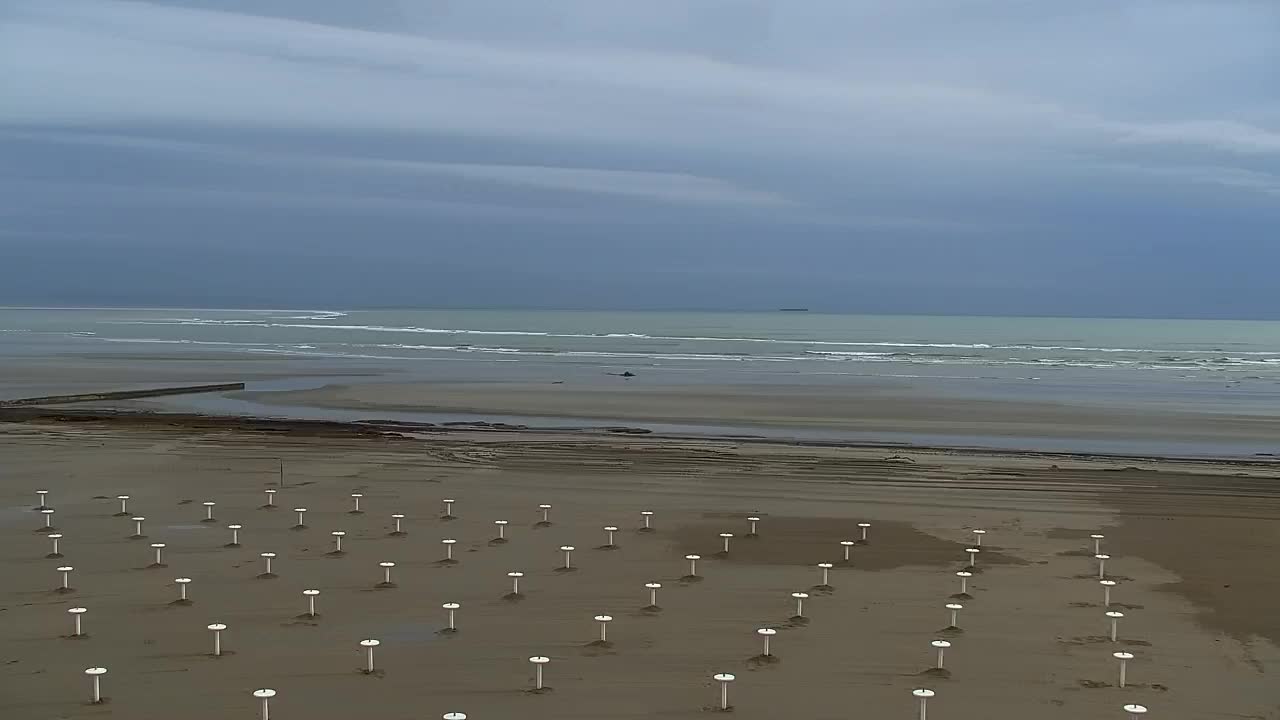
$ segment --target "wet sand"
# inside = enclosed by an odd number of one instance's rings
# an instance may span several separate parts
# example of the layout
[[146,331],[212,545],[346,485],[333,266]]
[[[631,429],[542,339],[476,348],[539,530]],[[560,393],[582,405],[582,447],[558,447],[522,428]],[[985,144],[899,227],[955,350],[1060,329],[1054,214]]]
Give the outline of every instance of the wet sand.
[[378,360],[282,357],[270,354],[195,352],[168,355],[105,353],[0,358],[0,401],[37,396],[152,389],[158,386],[245,382],[247,391],[95,403],[95,409],[257,416],[349,421],[373,418],[416,422],[493,421],[547,428],[629,426],[682,435],[744,436],[889,444],[1172,456],[1275,457],[1280,418],[1264,400],[1243,401],[1224,406],[1148,401],[1137,403],[1120,390],[1114,402],[1065,395],[1066,401],[1053,402],[1023,394],[1012,385],[999,393],[963,384],[937,386],[887,378],[846,379],[834,385],[797,374],[783,382],[735,384],[717,381],[677,384],[645,374],[627,379],[593,366],[567,368],[560,379],[531,379],[515,366],[493,373],[488,381],[465,380],[467,369],[413,366]]
[[[459,710],[474,718],[694,718],[712,716],[719,696],[712,673],[736,673],[729,695],[737,717],[915,717],[912,687],[934,688],[930,717],[954,719],[1123,717],[1122,703],[1142,702],[1161,718],[1274,717],[1277,711],[1280,574],[1270,571],[1280,547],[1280,469],[1273,464],[1135,460],[1056,456],[485,432],[396,437],[317,429],[41,421],[0,425],[0,568],[0,716],[19,718],[255,718],[255,687],[276,687],[272,718],[431,718]],[[950,678],[922,675],[936,659],[929,642],[940,636],[974,527],[989,530],[946,663]],[[1105,532],[1114,602],[1124,606],[1119,645],[1110,644],[1087,534]],[[65,559],[52,559],[33,490],[48,487]],[[120,493],[131,494],[130,511],[145,515],[146,540],[129,540],[133,525],[115,514]],[[104,665],[106,705],[91,706],[83,668]],[[547,694],[532,694],[531,655],[547,655]],[[758,627],[776,627],[774,663],[759,663]],[[379,638],[376,676],[363,675],[361,638]],[[869,541],[842,563],[840,540],[858,538],[857,522],[870,522]],[[1128,689],[1116,688],[1115,649],[1132,648]],[[321,588],[316,621],[301,619],[307,587]],[[173,606],[178,576],[191,577],[191,606]],[[212,622],[226,622],[223,658],[212,658]],[[73,564],[72,593],[55,593],[60,563]],[[76,605],[84,606],[85,639],[67,639]],[[610,613],[609,647],[596,647],[598,613]],[[459,602],[457,635],[442,635],[449,601]],[[395,561],[393,589],[377,589],[382,561]],[[455,566],[440,566],[444,537],[457,538]],[[795,591],[807,591],[806,623],[793,622]],[[559,572],[561,544],[573,544],[575,572]],[[660,581],[659,612],[646,612],[649,581]],[[683,581],[690,552],[701,554],[697,582]],[[509,571],[522,571],[522,600],[511,602]],[[275,552],[274,579],[260,579],[263,551]],[[152,568],[151,542],[165,542],[165,568]],[[326,557],[338,529],[346,531],[343,557]],[[537,528],[539,503],[553,503],[551,527]],[[456,521],[438,519],[445,497],[456,498]],[[821,561],[831,561],[830,592],[818,588]],[[297,505],[308,506],[307,530],[292,530]],[[226,548],[232,522],[243,524],[240,548]],[[277,488],[278,511],[261,510],[266,488]],[[638,533],[642,510],[652,510],[655,533]],[[492,544],[498,519],[509,520],[506,544]],[[214,500],[217,523],[202,523],[204,500]],[[617,549],[603,549],[609,524],[618,525]],[[390,536],[395,512],[403,512],[405,536]],[[745,538],[752,513],[760,517],[758,538]],[[351,515],[351,492],[361,492],[363,514]],[[735,533],[723,558],[720,532]]]
[[421,382],[334,383],[312,389],[230,393],[232,397],[253,401],[267,408],[312,408],[361,411],[375,418],[379,412],[445,413],[480,417],[511,416],[590,419],[600,423],[673,423],[742,427],[744,433],[785,434],[786,430],[820,429],[837,436],[843,433],[885,438],[906,436],[936,439],[912,444],[999,444],[999,438],[1045,438],[1060,442],[1078,441],[1087,448],[1119,439],[1192,446],[1235,442],[1269,448],[1280,433],[1280,417],[1175,411],[1155,408],[1126,409],[1029,401],[939,397],[889,385],[846,387],[751,385],[660,386],[620,381],[605,385]]

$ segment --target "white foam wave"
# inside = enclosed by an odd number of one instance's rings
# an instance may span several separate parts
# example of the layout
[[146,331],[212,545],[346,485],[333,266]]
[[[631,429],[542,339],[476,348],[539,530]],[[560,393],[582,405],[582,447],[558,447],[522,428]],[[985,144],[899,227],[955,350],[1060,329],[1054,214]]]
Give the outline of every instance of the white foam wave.
[[240,347],[248,349],[266,347],[292,348],[293,347],[302,348],[315,347],[308,345],[304,345],[273,343],[254,343],[248,342],[183,339],[139,338],[121,338],[95,337],[94,339],[105,342],[116,343],[190,345],[236,347]]
[[821,356],[844,357],[884,357],[893,355],[893,353],[858,351],[834,351],[806,350],[805,353],[810,355]]
[[273,315],[270,319],[285,320],[319,320],[334,319],[347,316],[348,313],[336,311],[304,311],[309,314],[299,315]]
[[[282,328],[390,333],[563,338],[602,338],[694,342],[730,342],[793,345],[904,348],[969,349],[1151,354],[1221,355],[1221,349],[1116,348],[1088,346],[1046,345],[1023,343],[1005,344],[949,342],[923,342],[904,340],[880,341],[831,340],[689,335],[653,335],[629,332],[601,333],[559,333],[548,331],[475,329],[321,323],[283,323],[254,320],[231,320],[192,318],[170,318],[172,319],[122,321],[116,324],[163,325],[229,325],[271,328]],[[1280,357],[1280,350],[1267,351],[1241,351],[1235,355]],[[323,319],[318,316],[287,316],[274,319]],[[333,313],[325,317],[343,317],[345,313]]]
[[753,356],[707,353],[661,353],[559,350],[477,346],[473,345],[445,346],[401,344],[375,344],[371,345],[355,345],[351,347],[366,348],[449,351],[463,353],[487,353],[558,357],[620,358],[640,360],[662,359],[669,360],[750,361],[791,361],[805,359],[797,356]]
[[304,343],[265,343],[184,339],[94,337],[103,342],[208,346],[242,348],[248,352],[390,360],[443,359],[416,355],[395,355],[354,353],[350,350],[421,351],[468,355],[492,355],[625,360],[637,363],[672,361],[752,363],[759,362],[785,363],[798,362],[886,363],[920,365],[1019,366],[1062,368],[1110,369],[1127,367],[1141,370],[1220,371],[1225,372],[1252,367],[1280,367],[1280,358],[1258,360],[1254,359],[1225,357],[1169,363],[1156,363],[1125,359],[1106,360],[1070,358],[1011,358],[999,359],[974,355],[946,355],[922,353],[807,350],[798,355],[757,355],[722,353],[563,350],[469,345],[430,345],[399,343],[357,344],[335,343],[336,348],[316,353],[317,345]]
[[[296,349],[278,348],[248,348],[246,352],[287,355],[294,356],[354,359],[363,359],[401,361],[427,361],[440,360],[441,358],[414,356],[361,354],[341,352],[310,352]],[[485,358],[484,362],[520,362],[514,359],[493,358]]]
[[270,343],[247,343],[227,341],[203,341],[187,339],[138,338],[118,338],[102,337],[98,339],[105,342],[120,343],[156,344],[205,345],[238,346],[273,345]]

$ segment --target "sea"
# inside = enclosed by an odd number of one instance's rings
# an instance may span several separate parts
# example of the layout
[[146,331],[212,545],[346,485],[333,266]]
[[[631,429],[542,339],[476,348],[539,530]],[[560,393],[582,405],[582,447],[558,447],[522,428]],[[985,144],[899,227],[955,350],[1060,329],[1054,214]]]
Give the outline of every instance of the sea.
[[860,315],[811,312],[629,312],[470,310],[266,310],[96,308],[4,308],[0,310],[0,365],[22,359],[127,356],[132,358],[227,355],[271,357],[296,364],[343,368],[388,368],[397,375],[445,381],[600,381],[630,372],[639,381],[661,385],[825,385],[884,383],[945,397],[1031,400],[1117,407],[1280,416],[1280,321]]

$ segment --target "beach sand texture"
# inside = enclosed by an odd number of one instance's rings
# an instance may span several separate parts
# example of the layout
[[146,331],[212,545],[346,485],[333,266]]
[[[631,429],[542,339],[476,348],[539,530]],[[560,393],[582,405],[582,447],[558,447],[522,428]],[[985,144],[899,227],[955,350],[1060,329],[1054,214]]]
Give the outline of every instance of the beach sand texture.
[[[1121,718],[1123,703],[1142,702],[1159,718],[1279,718],[1280,614],[1273,612],[1280,576],[1272,570],[1280,543],[1278,472],[1267,465],[1107,459],[495,433],[413,439],[122,427],[112,423],[27,423],[0,427],[0,568],[0,718],[257,718],[256,687],[276,688],[272,718],[433,718],[458,710],[473,718],[698,718],[713,713],[720,699],[713,673],[735,673],[729,693],[735,716],[747,718],[915,718],[914,687],[932,687],[931,719]],[[1116,644],[1105,641],[1107,627],[1088,534],[1100,531],[1123,618]],[[942,634],[974,527],[988,530],[956,634]],[[65,559],[52,559],[36,503],[37,488],[48,488]],[[145,540],[130,540],[134,525],[118,512],[118,494],[130,494],[129,511],[145,517]],[[105,705],[90,705],[89,666],[103,666]],[[531,694],[534,655],[547,655],[545,694]],[[949,639],[945,678],[930,674],[938,637]],[[774,663],[760,663],[760,627],[774,627]],[[379,639],[376,676],[363,675],[365,638]],[[858,539],[858,521],[873,524],[846,566],[839,541]],[[226,623],[223,658],[211,658],[213,622]],[[85,639],[70,639],[73,606],[84,606]],[[1124,690],[1111,652],[1133,651]],[[796,591],[808,592],[805,625],[792,621]],[[611,615],[608,647],[596,646],[599,613]],[[63,563],[74,566],[71,593],[55,593]],[[459,602],[457,634],[446,635],[446,602]],[[181,576],[191,577],[189,606],[173,605]],[[306,618],[305,588],[319,588],[316,620]],[[689,553],[698,553],[700,582],[683,581]],[[384,560],[394,562],[394,588],[378,589]],[[165,568],[150,568],[153,542],[165,542]],[[573,545],[574,572],[559,572],[562,545]],[[833,562],[830,593],[817,589],[823,561]],[[439,565],[448,537],[457,538],[454,566]],[[511,601],[509,571],[521,571],[522,600]],[[263,552],[274,552],[274,579],[260,579]],[[331,558],[332,530],[344,530],[344,556]],[[293,530],[295,506],[307,506],[307,530]],[[440,521],[443,498],[456,498],[454,521]],[[550,527],[537,527],[540,503],[552,503]],[[655,533],[639,533],[642,510],[652,510]],[[661,612],[643,612],[655,580]],[[242,524],[239,548],[228,548],[230,523]],[[607,525],[618,525],[617,549],[605,550]],[[404,513],[404,536],[392,536],[392,513]],[[745,537],[752,514],[760,517],[758,538]],[[203,523],[206,500],[216,501],[214,523]],[[734,533],[727,557],[718,557],[724,532]],[[501,518],[509,543],[492,544]],[[361,515],[350,514],[353,492],[361,493]],[[262,510],[270,486],[279,510]]]

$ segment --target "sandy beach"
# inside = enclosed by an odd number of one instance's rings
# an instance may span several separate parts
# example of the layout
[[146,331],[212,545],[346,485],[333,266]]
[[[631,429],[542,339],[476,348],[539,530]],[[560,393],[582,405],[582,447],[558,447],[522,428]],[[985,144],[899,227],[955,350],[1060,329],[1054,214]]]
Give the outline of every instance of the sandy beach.
[[[0,425],[3,484],[0,715],[17,718],[255,718],[254,688],[276,688],[272,718],[428,718],[459,710],[471,717],[604,718],[705,717],[719,706],[714,673],[734,673],[729,697],[737,717],[915,717],[914,687],[933,688],[933,719],[1122,717],[1121,704],[1139,701],[1161,718],[1277,718],[1280,623],[1272,609],[1280,580],[1269,568],[1280,546],[1277,468],[1265,462],[1218,463],[888,449],[486,432],[421,433],[402,438],[331,431],[37,421]],[[1102,532],[1120,620],[1118,643],[1111,644],[1088,534]],[[975,528],[988,530],[955,634],[942,633]],[[53,559],[34,490],[47,488],[64,558]],[[105,705],[90,705],[89,666],[104,666]],[[362,675],[364,638],[379,638],[376,676]],[[938,637],[949,639],[944,678],[928,674]],[[118,494],[130,494],[129,512],[145,516],[143,541],[119,511]],[[868,540],[843,563],[841,540],[858,539],[858,522],[870,523]],[[532,693],[534,655],[547,656],[545,694]],[[773,627],[774,664],[759,662],[761,627]],[[1122,690],[1112,651],[1134,652]],[[610,614],[609,647],[594,647],[600,613]],[[318,619],[305,618],[304,588],[318,588]],[[225,623],[222,658],[210,657],[214,622]],[[74,606],[85,607],[83,639],[70,639]],[[447,636],[445,602],[458,602],[457,634]],[[456,538],[456,566],[442,566],[443,538]],[[700,582],[685,582],[688,553],[698,553]],[[186,576],[192,605],[180,607],[174,578]],[[807,591],[804,625],[793,621],[796,591]],[[62,563],[73,566],[70,594],[57,593]],[[330,557],[333,530],[345,530],[344,557]],[[395,562],[392,589],[377,589],[385,561]],[[558,572],[564,544],[574,545],[573,572]],[[659,612],[647,612],[649,582],[660,582]],[[522,600],[510,601],[510,571],[521,571]],[[262,552],[274,552],[274,579],[262,579]],[[829,593],[817,588],[823,561],[832,562]],[[638,533],[642,510],[653,511],[654,534]],[[443,498],[456,498],[454,521],[440,521]],[[294,530],[294,506],[307,506],[306,530]],[[152,542],[164,542],[164,568],[153,568]],[[227,548],[231,523],[242,524],[240,548]],[[497,520],[508,520],[506,544],[493,544]],[[540,503],[551,503],[550,527],[538,527]],[[404,536],[391,536],[393,513],[404,513]],[[605,550],[607,525],[617,525],[616,550]],[[718,558],[724,532],[734,533],[728,555]],[[215,523],[204,523],[204,501],[214,501]],[[757,538],[745,538],[752,514],[760,518]],[[271,487],[280,510],[261,509]],[[349,514],[359,492],[363,514]]]

